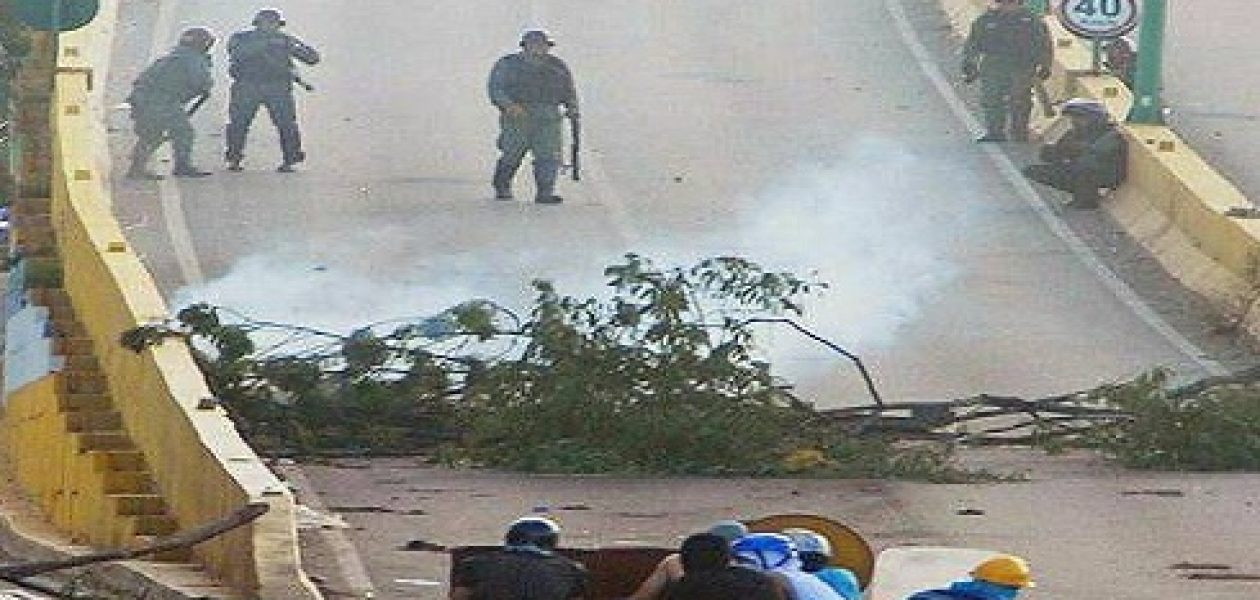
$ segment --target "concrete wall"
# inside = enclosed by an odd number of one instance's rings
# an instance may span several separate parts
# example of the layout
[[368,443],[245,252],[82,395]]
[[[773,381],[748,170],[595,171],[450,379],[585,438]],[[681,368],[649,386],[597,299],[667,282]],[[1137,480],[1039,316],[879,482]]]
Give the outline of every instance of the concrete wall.
[[[294,500],[287,488],[244,442],[223,410],[200,402],[211,396],[184,342],[172,339],[137,354],[119,345],[120,334],[138,325],[167,317],[168,309],[138,256],[132,251],[110,211],[109,190],[101,178],[99,154],[105,143],[90,89],[94,73],[88,48],[100,47],[101,32],[95,26],[62,36],[53,103],[54,152],[52,218],[64,271],[64,287],[104,374],[107,394],[130,441],[141,454],[167,512],[185,529],[220,519],[251,501],[268,502],[271,511],[253,524],[196,547],[196,559],[241,597],[274,600],[319,598],[319,594],[299,566]],[[112,459],[108,453],[86,451],[83,436],[74,434],[60,403],[68,402],[63,374],[38,375],[38,360],[30,360],[29,380],[14,385],[5,405],[4,430],[11,466],[18,480],[53,523],[75,540],[100,545],[131,543],[134,523],[119,514],[114,486],[101,462]],[[14,342],[32,348],[37,314],[24,321],[12,319]],[[105,12],[99,27],[113,27]]]

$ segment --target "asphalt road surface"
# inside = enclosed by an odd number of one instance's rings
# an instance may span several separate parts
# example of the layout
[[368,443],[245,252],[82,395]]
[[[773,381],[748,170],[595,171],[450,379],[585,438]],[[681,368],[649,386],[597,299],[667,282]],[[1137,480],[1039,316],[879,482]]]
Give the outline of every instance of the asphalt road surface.
[[[1060,210],[1020,182],[1006,154],[974,145],[958,99],[938,71],[957,62],[920,45],[944,26],[932,2],[835,0],[640,2],[405,0],[280,2],[292,32],[322,50],[327,60],[305,72],[317,91],[298,94],[309,158],[297,175],[274,174],[279,158],[273,129],[260,116],[247,149],[246,172],[161,184],[118,182],[115,209],[165,291],[175,300],[208,300],[270,319],[344,329],[378,320],[426,314],[472,296],[524,302],[530,278],[548,277],[577,294],[597,289],[600,269],[630,250],[671,265],[736,252],[772,267],[816,274],[833,285],[802,322],[864,356],[887,399],[952,398],[978,393],[1046,394],[1088,387],[1164,364],[1194,376],[1214,367],[1107,274],[1056,216]],[[597,487],[601,504],[577,540],[665,543],[713,518],[807,509],[857,521],[888,543],[963,543],[1025,552],[1047,568],[1042,596],[1246,598],[1240,583],[1205,590],[1167,570],[1172,549],[1193,540],[1193,558],[1255,569],[1222,527],[1245,516],[1254,524],[1253,508],[1232,494],[1223,509],[1208,514],[1194,496],[1116,504],[1129,481],[1105,470],[1050,468],[1044,486],[935,487],[855,482],[636,482],[604,490],[604,480],[533,479],[370,464],[332,474],[313,467],[304,495],[318,489],[328,507],[396,506],[397,512],[341,511],[358,529],[334,534],[317,571],[388,598],[441,597],[444,561],[396,550],[409,539],[492,542],[505,519],[540,502],[579,503]],[[531,24],[549,27],[578,79],[587,138],[584,182],[562,185],[563,206],[492,201],[488,179],[494,156],[495,114],[484,98],[487,69]],[[185,25],[206,24],[224,33],[246,26],[255,6],[215,0],[126,2],[114,58],[115,102],[127,81]],[[805,396],[829,407],[865,401],[858,380],[830,355],[776,332],[774,350]],[[202,165],[220,167],[225,81],[198,121]],[[952,506],[970,502],[1003,507],[987,519],[961,522]],[[125,114],[115,112],[115,149],[127,145]],[[1211,546],[1185,531],[1195,516]],[[807,486],[814,495],[794,500],[791,485]],[[1230,495],[1245,481],[1223,478]],[[1161,536],[1168,521],[1178,522],[1176,535]],[[523,198],[531,190],[526,176],[516,187]]]

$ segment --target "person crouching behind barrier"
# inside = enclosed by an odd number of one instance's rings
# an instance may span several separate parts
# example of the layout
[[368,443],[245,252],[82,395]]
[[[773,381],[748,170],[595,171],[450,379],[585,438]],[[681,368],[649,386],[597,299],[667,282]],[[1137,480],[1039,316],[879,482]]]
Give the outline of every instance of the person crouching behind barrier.
[[905,600],[1015,600],[1023,589],[1035,587],[1028,563],[1020,557],[1009,555],[997,555],[978,564],[970,573],[971,579],[954,582],[949,588],[921,591],[910,596]]
[[737,565],[766,573],[777,578],[785,584],[787,595],[791,600],[845,600],[842,596],[820,579],[812,574],[802,571],[797,551],[790,538],[785,535],[776,533],[753,533],[741,538],[732,545],[732,552]]
[[796,547],[801,564],[801,570],[818,578],[828,585],[846,600],[861,600],[862,594],[860,585],[854,573],[850,570],[830,565],[833,554],[830,543],[826,537],[812,530],[801,528],[790,528],[783,531],[792,541]]
[[[658,600],[666,597],[666,592],[684,576],[684,567],[681,553],[673,553],[660,560],[649,577],[644,580],[632,595],[628,596],[623,600]],[[705,533],[715,535],[725,540],[728,546],[738,539],[749,533],[748,527],[738,520],[722,520],[711,525]]]
[[1040,153],[1042,164],[1029,165],[1022,171],[1029,179],[1073,194],[1073,199],[1067,206],[1082,209],[1097,208],[1100,199],[1099,188],[1115,188],[1122,184],[1126,176],[1127,158],[1127,143],[1112,121],[1104,104],[1092,99],[1074,98],[1064,104],[1060,112],[1071,120],[1071,129],[1058,140],[1042,147]]
[[689,536],[682,544],[680,555],[684,574],[666,593],[667,600],[786,600],[782,589],[769,574],[731,564],[731,551],[727,538],[711,533],[701,533]]

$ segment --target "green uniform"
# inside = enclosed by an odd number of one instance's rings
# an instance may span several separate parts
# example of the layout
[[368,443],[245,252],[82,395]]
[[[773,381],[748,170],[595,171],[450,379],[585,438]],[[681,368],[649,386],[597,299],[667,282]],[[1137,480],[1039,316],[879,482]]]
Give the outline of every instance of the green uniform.
[[1026,137],[1032,106],[1032,86],[1039,70],[1049,74],[1053,58],[1050,34],[1043,20],[1022,6],[1012,9],[990,9],[974,21],[964,45],[964,71],[978,72],[981,90],[981,106],[983,111],[987,137],[1005,139],[1008,125],[1012,135],[1018,139]]
[[209,93],[213,83],[209,53],[184,46],[177,46],[170,53],[156,61],[139,75],[128,98],[137,139],[132,154],[132,172],[143,171],[150,157],[168,135],[172,144],[175,171],[192,170],[191,161],[194,133],[185,105],[196,98]]
[[[511,182],[525,155],[532,152],[534,172],[538,199],[552,197],[562,155],[562,104],[571,113],[577,112],[577,99],[573,78],[566,64],[559,58],[549,55],[532,58],[522,52],[503,57],[493,66],[488,85],[490,101],[500,109],[500,133],[496,144],[501,153],[493,178],[493,184],[499,197],[510,196]],[[519,105],[525,109],[524,115],[515,117],[505,112],[510,105]]]
[[1040,157],[1044,163],[1026,166],[1023,173],[1030,179],[1073,194],[1073,206],[1081,208],[1093,208],[1099,204],[1099,188],[1117,188],[1125,181],[1128,155],[1126,141],[1115,126],[1105,121],[1099,121],[1086,126],[1074,127],[1056,141],[1041,148]]

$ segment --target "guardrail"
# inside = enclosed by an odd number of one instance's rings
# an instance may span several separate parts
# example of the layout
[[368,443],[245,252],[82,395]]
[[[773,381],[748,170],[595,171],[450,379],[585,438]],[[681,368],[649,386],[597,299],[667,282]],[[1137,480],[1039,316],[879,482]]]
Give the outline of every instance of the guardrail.
[[[55,525],[81,543],[124,547],[149,534],[151,512],[139,507],[158,503],[167,528],[181,529],[226,517],[249,502],[267,503],[268,513],[248,526],[197,546],[192,557],[238,597],[278,600],[320,598],[320,594],[299,567],[294,498],[288,489],[244,442],[222,408],[205,401],[211,396],[185,343],[171,339],[136,354],[118,344],[121,332],[166,316],[169,312],[146,268],[131,249],[110,210],[110,197],[95,159],[104,142],[90,109],[93,68],[72,43],[64,42],[58,62],[52,104],[53,151],[51,220],[63,273],[62,286],[81,330],[69,344],[87,340],[102,381],[55,371],[13,390],[6,399],[4,424],[15,476]],[[94,434],[84,422],[88,417],[109,419],[122,433]],[[133,462],[129,468],[113,469],[112,462]],[[79,402],[93,403],[92,411],[80,410]]]

